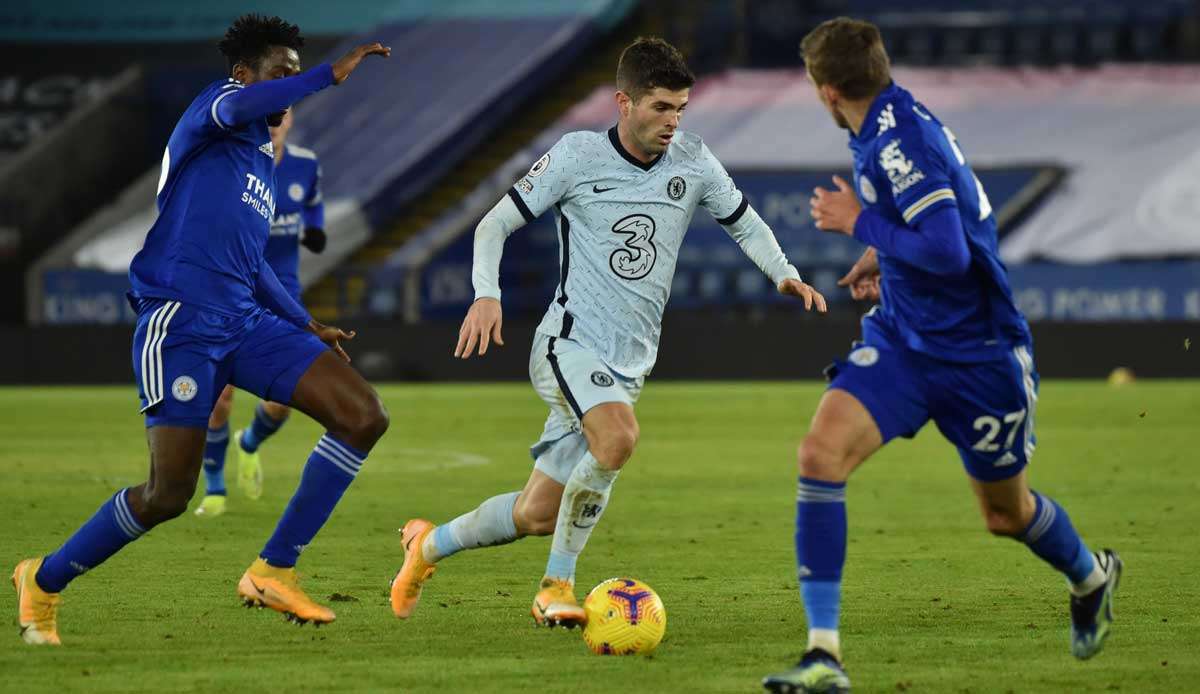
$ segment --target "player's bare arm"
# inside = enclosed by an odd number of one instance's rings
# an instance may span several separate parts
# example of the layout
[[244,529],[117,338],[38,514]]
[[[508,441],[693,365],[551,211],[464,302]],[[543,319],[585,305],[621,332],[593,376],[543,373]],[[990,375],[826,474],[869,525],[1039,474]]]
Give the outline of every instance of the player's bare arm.
[[357,67],[366,56],[373,55],[378,55],[385,58],[390,57],[391,48],[377,42],[361,45],[352,50],[335,62],[332,66],[335,84],[341,85]]

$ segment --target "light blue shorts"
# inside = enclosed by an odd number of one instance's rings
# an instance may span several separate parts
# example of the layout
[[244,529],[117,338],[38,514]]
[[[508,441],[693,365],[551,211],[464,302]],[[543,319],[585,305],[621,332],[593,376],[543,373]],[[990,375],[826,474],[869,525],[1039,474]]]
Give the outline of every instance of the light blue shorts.
[[588,448],[582,430],[582,419],[589,410],[601,404],[616,402],[634,406],[644,383],[644,378],[631,379],[612,370],[590,349],[573,340],[536,333],[531,351],[529,371],[532,385],[540,397],[549,405],[550,411],[541,437],[530,449],[537,470],[564,484]]

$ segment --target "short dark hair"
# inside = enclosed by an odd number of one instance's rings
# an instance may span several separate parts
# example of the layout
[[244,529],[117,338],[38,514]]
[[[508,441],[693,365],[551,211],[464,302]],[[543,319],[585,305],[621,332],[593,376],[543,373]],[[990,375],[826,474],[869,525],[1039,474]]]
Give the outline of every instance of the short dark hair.
[[813,81],[819,86],[829,85],[835,88],[847,99],[863,99],[873,96],[891,84],[890,63],[879,29],[873,23],[844,17],[839,17],[822,23],[805,36],[800,45],[800,54]]
[[229,28],[217,47],[227,60],[230,73],[236,64],[241,63],[256,71],[272,46],[281,46],[293,49],[298,51],[304,44],[299,27],[276,16],[269,17],[249,12],[237,18]]
[[659,87],[674,91],[689,88],[694,84],[695,78],[679,50],[661,38],[653,37],[639,37],[622,52],[617,66],[616,86],[636,101],[647,92]]

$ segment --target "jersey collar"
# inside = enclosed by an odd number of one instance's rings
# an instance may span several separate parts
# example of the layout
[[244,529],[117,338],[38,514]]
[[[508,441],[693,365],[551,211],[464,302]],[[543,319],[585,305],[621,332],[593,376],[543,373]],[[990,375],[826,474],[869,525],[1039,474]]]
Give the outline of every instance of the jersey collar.
[[662,157],[661,153],[648,163],[640,161],[624,148],[619,139],[617,128],[615,125],[608,130],[609,139],[612,145],[619,155],[627,161],[642,170],[647,171],[651,169]]
[[900,90],[899,86],[893,81],[883,90],[874,99],[864,119],[862,127],[857,135],[851,134],[851,141],[863,144],[871,141],[877,136],[879,129],[877,122],[881,112],[889,101],[895,98]]

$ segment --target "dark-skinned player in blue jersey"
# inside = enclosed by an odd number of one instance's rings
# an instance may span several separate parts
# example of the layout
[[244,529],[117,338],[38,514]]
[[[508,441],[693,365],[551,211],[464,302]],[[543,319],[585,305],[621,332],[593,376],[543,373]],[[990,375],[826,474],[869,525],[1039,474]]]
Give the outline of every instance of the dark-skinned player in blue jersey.
[[299,28],[281,19],[250,14],[237,18],[218,46],[228,62],[230,77],[207,86],[183,114],[168,141],[157,191],[158,215],[130,269],[130,300],[138,314],[132,352],[150,453],[149,480],[119,491],[53,553],[20,562],[14,571],[21,635],[28,644],[60,644],[56,617],[62,591],[74,578],[96,567],[152,528],[183,513],[193,495],[201,467],[208,417],[222,389],[230,383],[270,401],[291,405],[309,415],[327,429],[305,465],[299,485],[269,541],[238,582],[237,591],[245,603],[268,607],[300,622],[332,623],[335,613],[311,600],[300,588],[294,568],[299,554],[318,532],[388,425],[388,415],[377,394],[353,368],[339,342],[354,335],[316,322],[286,291],[263,258],[274,209],[274,154],[268,127],[280,123],[287,108],[310,94],[345,81],[367,55],[388,56],[391,50],[377,43],[359,46],[335,62],[301,72]]
[[862,342],[827,371],[831,379],[800,449],[795,542],[799,582],[809,629],[806,651],[795,668],[765,677],[763,686],[776,693],[849,692],[850,683],[842,663],[838,630],[842,571],[847,549],[846,482],[851,473],[889,440],[914,436],[930,419],[957,450],[990,533],[1017,540],[1066,578],[1070,596],[1070,642],[1072,655],[1083,660],[1099,652],[1112,624],[1111,603],[1123,566],[1113,550],[1090,551],[1057,501],[1030,488],[1026,470],[1035,448],[1034,427],[1038,380],[1029,329],[1014,301],[1006,270],[999,258],[996,223],[988,198],[952,132],[907,91],[891,81],[889,61],[878,28],[869,23],[840,17],[817,26],[800,44],[806,70],[819,98],[839,126],[849,131],[854,163],[854,186],[835,176],[835,190],[817,188],[810,207],[817,229],[853,236],[869,248],[842,281],[854,298],[880,300],[864,318]]
[[[321,167],[314,151],[286,142],[294,119],[289,109],[280,125],[270,127],[275,161],[275,214],[263,256],[283,286],[297,302],[301,303],[300,245],[315,253],[324,251],[327,239],[324,229],[324,206],[321,189]],[[249,499],[260,499],[263,489],[263,470],[258,448],[281,429],[289,417],[291,408],[279,403],[261,400],[250,424],[235,434],[232,443],[237,455],[237,481],[239,487]],[[223,514],[226,508],[225,460],[230,441],[228,420],[233,406],[234,389],[230,384],[222,392],[209,420],[203,464],[205,495],[195,514],[202,518],[214,518]]]

